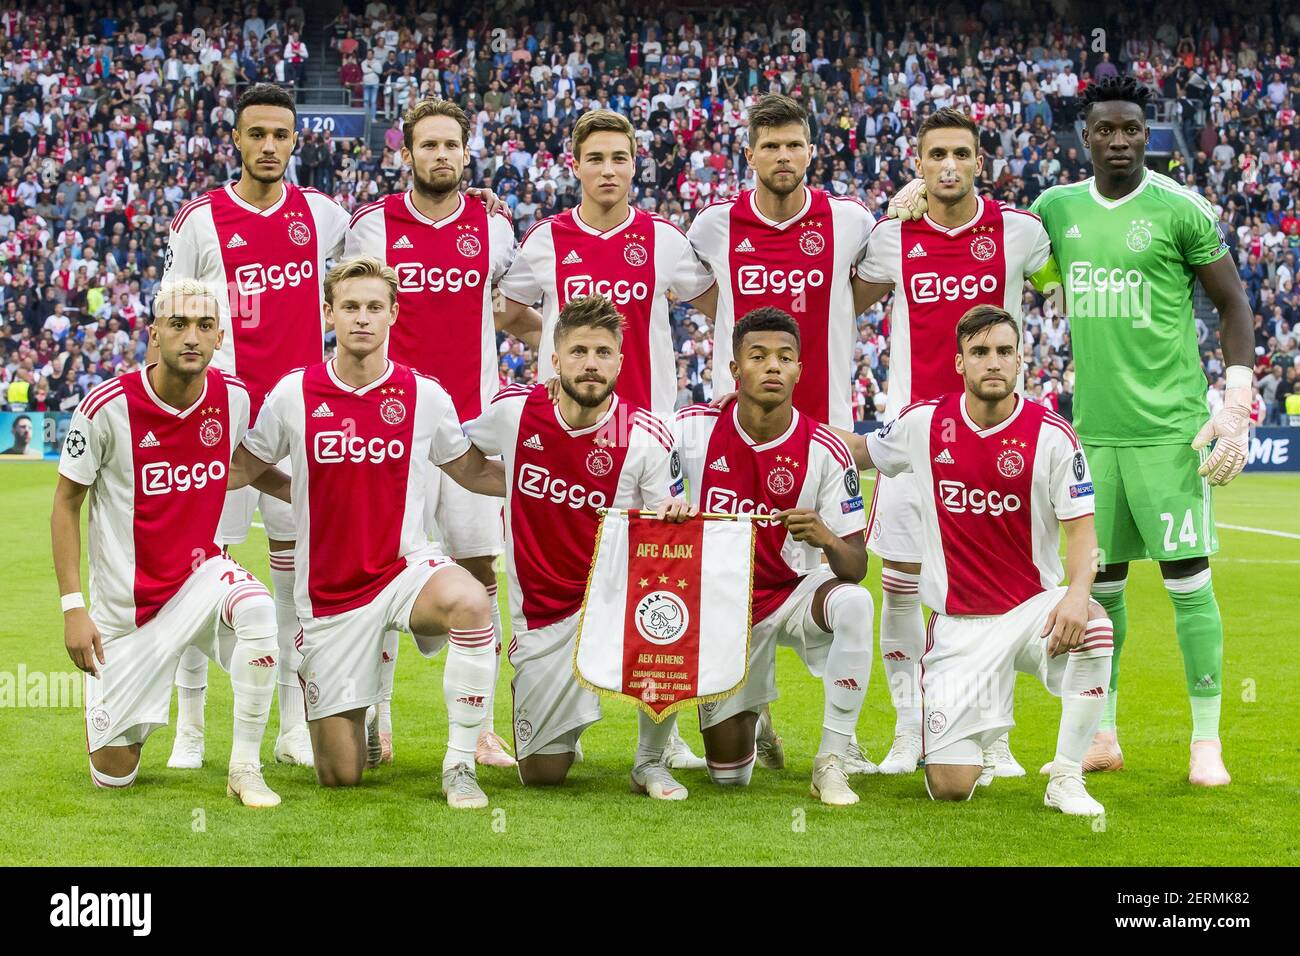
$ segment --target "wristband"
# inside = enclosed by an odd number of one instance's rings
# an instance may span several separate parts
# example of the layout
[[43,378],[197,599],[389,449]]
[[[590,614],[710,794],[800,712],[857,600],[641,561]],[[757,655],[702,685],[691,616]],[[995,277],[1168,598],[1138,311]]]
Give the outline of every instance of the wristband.
[[67,594],[61,596],[61,601],[62,611],[65,613],[73,609],[86,607],[85,600],[83,595],[80,591]]
[[1251,390],[1255,381],[1254,372],[1249,366],[1233,365],[1226,368],[1225,381],[1225,391],[1242,388]]

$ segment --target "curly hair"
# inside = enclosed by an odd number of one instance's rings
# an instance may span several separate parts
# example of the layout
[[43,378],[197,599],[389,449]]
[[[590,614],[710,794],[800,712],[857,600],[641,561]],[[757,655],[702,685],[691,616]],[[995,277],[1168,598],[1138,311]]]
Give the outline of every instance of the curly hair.
[[1086,119],[1093,105],[1102,102],[1124,101],[1136,104],[1144,110],[1152,97],[1151,89],[1131,76],[1115,76],[1090,84],[1079,97],[1083,115]]

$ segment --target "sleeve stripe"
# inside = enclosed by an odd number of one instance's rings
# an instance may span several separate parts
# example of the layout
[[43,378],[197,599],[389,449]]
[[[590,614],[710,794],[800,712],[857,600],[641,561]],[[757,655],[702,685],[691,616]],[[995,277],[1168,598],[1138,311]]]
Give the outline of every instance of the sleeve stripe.
[[673,446],[671,439],[667,438],[659,431],[655,429],[641,417],[633,416],[632,421],[633,425],[638,426],[652,436],[666,451],[670,451]]
[[350,220],[348,228],[351,229],[355,227],[361,218],[369,213],[381,208],[384,203],[385,199],[380,199],[365,205],[356,211]]
[[558,218],[558,213],[557,216],[548,217],[539,221],[534,223],[523,235],[519,242],[521,249],[535,231],[545,224],[551,223],[554,219]]
[[689,417],[704,416],[718,417],[723,410],[704,405],[691,405],[683,408],[676,413],[675,420],[679,421]]
[[489,404],[494,404],[500,401],[513,398],[525,398],[531,393],[531,388],[526,386],[508,386],[496,393],[491,399]]
[[819,431],[815,431],[811,436],[812,440],[826,448],[841,467],[846,469],[852,467],[852,460],[848,455],[847,450],[839,439],[832,435],[828,437]]
[[108,389],[97,393],[93,399],[88,396],[82,403],[81,411],[86,418],[91,419],[105,406],[116,398],[125,394],[125,390],[119,386],[115,389]]
[[436,384],[441,388],[443,386],[437,377],[411,369],[415,376],[428,380]]
[[943,399],[931,399],[912,403],[904,407],[899,413],[898,418],[900,419],[909,412],[915,409],[927,406],[935,406]]
[[652,432],[663,441],[667,441],[671,447],[672,439],[671,432],[667,426],[657,418],[643,410],[637,410],[632,417],[633,422],[639,424],[647,430]]
[[1080,448],[1077,437],[1070,426],[1063,421],[1049,416],[1044,416],[1044,422],[1054,426],[1066,434],[1074,450],[1078,451]]
[[1003,213],[1008,212],[1015,213],[1026,216],[1040,223],[1042,222],[1041,217],[1027,210],[1023,210],[1003,203],[1002,206]]
[[204,205],[210,205],[212,200],[210,195],[205,194],[184,204],[173,219],[170,228],[174,231],[178,231],[190,214],[196,209]]
[[227,373],[223,373],[224,380],[228,386],[234,386],[248,393],[249,389],[245,382],[233,375]]

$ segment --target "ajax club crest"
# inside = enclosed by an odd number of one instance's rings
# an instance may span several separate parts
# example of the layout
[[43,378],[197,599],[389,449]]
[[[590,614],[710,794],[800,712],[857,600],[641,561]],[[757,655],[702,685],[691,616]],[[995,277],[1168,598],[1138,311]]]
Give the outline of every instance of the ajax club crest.
[[799,241],[799,245],[802,252],[809,256],[816,256],[822,253],[825,246],[825,241],[823,237],[819,232],[812,230],[808,230],[801,235]]
[[794,487],[795,481],[792,472],[784,466],[778,466],[769,471],[766,482],[769,491],[775,495],[787,495]]
[[623,255],[625,260],[630,266],[639,267],[645,265],[648,260],[648,253],[644,245],[636,241],[630,241],[624,246]]
[[456,241],[456,246],[458,250],[463,256],[472,258],[480,254],[481,248],[480,240],[475,236],[467,234],[462,234]]
[[981,261],[987,261],[993,258],[997,251],[997,246],[995,241],[990,235],[979,235],[972,239],[970,248],[972,256]]
[[639,600],[634,613],[635,624],[639,634],[646,640],[657,645],[671,645],[685,634],[689,621],[689,612],[684,602],[677,595],[667,591],[654,591]]
[[1151,222],[1145,220],[1136,219],[1131,221],[1131,225],[1126,235],[1126,245],[1132,252],[1141,252],[1146,250],[1152,242],[1152,235],[1150,231]]
[[602,448],[598,448],[589,452],[586,459],[586,467],[590,474],[596,477],[602,477],[610,473],[613,467],[613,457],[608,451]]
[[398,398],[387,398],[382,401],[379,407],[380,416],[387,423],[391,425],[399,425],[404,421],[406,414],[406,407]]
[[1012,448],[1001,452],[997,459],[997,467],[999,474],[1006,478],[1015,478],[1022,473],[1024,466],[1024,460],[1021,454]]
[[223,435],[223,428],[221,423],[218,419],[212,418],[206,418],[201,423],[199,429],[199,437],[202,443],[208,447],[213,447],[219,443]]
[[300,217],[302,213],[285,213],[288,220],[288,236],[293,243],[300,246],[305,246],[310,242],[312,237],[310,228]]

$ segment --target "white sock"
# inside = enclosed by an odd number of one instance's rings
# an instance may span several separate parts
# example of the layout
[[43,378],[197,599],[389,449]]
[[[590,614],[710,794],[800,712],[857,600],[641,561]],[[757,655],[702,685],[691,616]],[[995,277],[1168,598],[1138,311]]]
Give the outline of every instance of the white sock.
[[676,726],[676,715],[671,715],[658,724],[644,712],[638,709],[638,743],[634,762],[634,766],[657,762],[661,759]]
[[392,717],[391,706],[400,638],[400,631],[390,630],[385,632],[383,643],[383,656],[380,667],[380,698],[376,705],[378,728],[381,732],[392,733]]
[[905,733],[920,734],[921,716],[919,676],[919,662],[924,650],[924,626],[919,595],[919,575],[883,568],[882,573],[882,601],[880,631],[880,652],[896,713],[895,736]]
[[277,629],[274,603],[269,593],[260,584],[230,592],[223,609],[224,623],[236,632],[236,644],[231,658],[230,673],[234,702],[234,726],[230,764],[260,764],[260,749],[269,715],[277,668]]
[[277,681],[279,696],[279,733],[281,737],[294,728],[305,725],[306,719],[304,699],[297,675],[302,656],[295,643],[301,630],[294,599],[295,575],[294,550],[270,552],[270,563],[277,628]]
[[825,599],[824,616],[834,635],[823,674],[824,698],[823,736],[818,754],[846,755],[850,739],[856,727],[869,679],[871,664],[871,634],[874,615],[871,595],[866,589],[854,584],[844,583],[832,589]]
[[448,712],[449,726],[447,751],[443,763],[443,771],[462,762],[474,766],[474,753],[482,726],[493,668],[494,642],[491,624],[471,629],[451,629],[448,636],[448,649],[444,675],[444,695]]
[[707,769],[711,780],[716,784],[727,786],[749,786],[751,779],[757,751],[752,751],[748,756],[738,761],[725,763],[715,762],[706,758]]
[[486,705],[483,728],[488,731],[494,731],[494,708],[495,692],[498,684],[501,664],[502,634],[502,627],[497,585],[494,584],[486,588],[490,605],[490,611],[495,641],[494,645],[492,681]]
[[1070,651],[1062,682],[1062,712],[1055,757],[1055,763],[1081,764],[1096,732],[1106,705],[1106,695],[1110,677],[1112,633],[1110,621],[1102,617],[1088,622],[1084,642],[1077,648]]
[[177,734],[186,733],[203,737],[205,730],[205,697],[209,657],[196,647],[190,645],[182,654],[175,677],[178,699]]
[[130,786],[136,778],[139,770],[139,764],[127,775],[120,777],[114,777],[96,769],[92,761],[90,765],[90,773],[95,786],[103,788],[124,788]]

